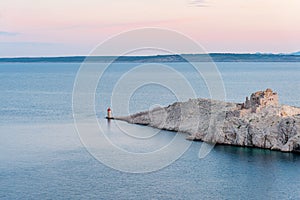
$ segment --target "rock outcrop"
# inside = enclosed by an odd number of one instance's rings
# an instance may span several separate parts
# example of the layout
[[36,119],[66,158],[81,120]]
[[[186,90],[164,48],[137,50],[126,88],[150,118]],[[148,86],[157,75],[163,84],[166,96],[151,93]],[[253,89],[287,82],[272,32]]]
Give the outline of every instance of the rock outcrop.
[[235,103],[231,103],[208,99],[192,99],[186,102],[177,102],[163,108],[156,108],[152,110],[138,113],[133,115],[122,117],[115,117],[115,119],[126,121],[135,124],[140,124],[166,130],[182,132],[189,134],[187,139],[196,140],[212,143],[224,144],[242,146],[264,148],[274,150],[278,150],[286,152],[300,152],[300,108],[284,105],[279,105],[277,93],[274,93],[270,88],[265,91],[260,91],[252,94],[249,101],[248,97],[245,103],[239,104]]

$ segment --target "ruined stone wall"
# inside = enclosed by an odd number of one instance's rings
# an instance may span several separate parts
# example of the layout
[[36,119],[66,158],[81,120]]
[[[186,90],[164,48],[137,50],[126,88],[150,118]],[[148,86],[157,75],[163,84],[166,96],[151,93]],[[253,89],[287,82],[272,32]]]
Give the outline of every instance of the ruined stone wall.
[[250,99],[247,97],[246,96],[246,100],[243,105],[242,108],[251,110],[251,112],[257,112],[260,108],[265,107],[271,105],[279,105],[278,94],[274,92],[270,89],[266,89],[265,91],[259,91],[251,94]]

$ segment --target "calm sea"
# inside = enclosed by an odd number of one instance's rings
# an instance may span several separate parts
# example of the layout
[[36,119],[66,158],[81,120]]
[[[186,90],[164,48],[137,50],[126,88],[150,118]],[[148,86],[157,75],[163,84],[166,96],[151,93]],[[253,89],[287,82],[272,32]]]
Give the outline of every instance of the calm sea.
[[[288,153],[275,152],[267,150],[243,148],[226,146],[216,146],[208,156],[203,159],[198,158],[201,142],[194,142],[188,150],[177,160],[165,168],[155,172],[140,174],[134,174],[122,172],[110,168],[93,158],[87,151],[81,143],[73,122],[72,103],[72,93],[74,83],[80,64],[76,63],[0,63],[0,199],[146,199],[300,199],[300,155]],[[300,107],[300,63],[216,63],[224,83],[227,101],[240,102],[244,101],[245,97],[254,91],[271,88],[279,93],[281,103]],[[148,84],[136,89],[132,94],[128,103],[130,113],[149,109],[154,105],[168,105],[177,100],[177,95],[167,88],[156,84]],[[105,73],[97,88],[95,97],[97,117],[104,123],[105,112],[110,103],[112,91],[118,80],[127,72],[138,64],[118,63],[112,65]],[[200,75],[196,71],[182,63],[164,63],[186,78],[194,90],[197,97],[209,97],[209,90]],[[160,131],[158,137],[140,144],[131,143],[121,137],[113,139],[116,144],[135,152],[142,152],[148,150],[155,150],[156,146],[160,147],[173,138],[174,133],[166,131]],[[164,71],[151,71],[139,74],[139,79],[145,79],[150,76],[173,80],[171,76]],[[140,136],[151,128],[133,125],[128,125],[132,131],[137,131]],[[112,122],[106,126],[116,135],[121,134]],[[90,113],[84,113],[83,117],[90,117]],[[122,114],[117,110],[113,110],[115,114]],[[176,88],[176,80],[172,83]],[[120,91],[126,95],[128,91]]]

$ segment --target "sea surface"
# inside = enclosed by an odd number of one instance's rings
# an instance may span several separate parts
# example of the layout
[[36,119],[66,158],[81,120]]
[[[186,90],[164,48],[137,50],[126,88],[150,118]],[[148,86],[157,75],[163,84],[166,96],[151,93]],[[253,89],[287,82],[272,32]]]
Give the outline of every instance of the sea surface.
[[[207,156],[200,159],[198,155],[202,142],[194,142],[182,156],[162,169],[146,173],[128,173],[107,166],[93,157],[82,143],[75,127],[72,106],[72,96],[77,73],[80,68],[80,63],[0,63],[0,199],[300,199],[300,155],[259,149],[224,146],[215,146]],[[166,106],[180,99],[185,90],[179,83],[181,79],[189,83],[194,92],[195,97],[210,98],[215,86],[221,83],[212,81],[208,87],[206,79],[187,63],[163,63],[171,69],[175,70],[181,77],[171,75],[168,70],[162,70],[148,63],[146,70],[133,75],[132,81],[120,84],[125,88],[115,91],[116,86],[125,76],[143,63],[115,63],[107,68],[96,86],[94,97],[94,112],[80,112],[80,119],[88,119],[96,117],[102,128],[115,145],[128,151],[138,153],[152,152],[165,146],[174,138],[175,132],[161,131],[143,126],[123,124],[130,135],[142,137],[153,133],[157,134],[150,139],[137,142],[128,138],[114,122],[109,123],[104,119],[107,107],[112,106],[114,115],[122,115],[150,109],[156,106]],[[270,88],[279,93],[281,103],[300,107],[300,63],[258,63],[229,62],[216,64],[224,87],[225,101],[242,102],[253,92]],[[168,80],[172,88],[163,86],[162,84],[145,82],[150,76],[158,80]],[[120,105],[113,106],[111,100],[117,92],[117,101]],[[139,166],[124,159],[122,164]],[[129,90],[135,81],[139,86],[133,90]],[[129,108],[125,111],[116,108],[121,105]],[[185,135],[179,134],[184,142]]]

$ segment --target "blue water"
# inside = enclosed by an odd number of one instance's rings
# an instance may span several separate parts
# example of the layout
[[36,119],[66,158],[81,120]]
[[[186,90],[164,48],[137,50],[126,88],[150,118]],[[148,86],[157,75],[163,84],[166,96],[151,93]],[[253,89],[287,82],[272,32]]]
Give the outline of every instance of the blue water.
[[[300,199],[300,156],[295,154],[267,151],[269,150],[243,148],[226,146],[216,146],[208,156],[203,159],[198,159],[198,153],[201,146],[201,142],[194,142],[188,150],[176,161],[167,167],[154,172],[141,174],[134,174],[117,171],[106,166],[92,157],[81,143],[73,123],[72,102],[72,94],[75,77],[80,64],[72,63],[0,63],[0,199],[84,199],[217,199]],[[281,103],[300,106],[300,63],[216,63],[222,76],[228,101],[241,102],[252,92],[270,87],[279,93]],[[166,105],[176,101],[176,96],[170,91],[158,85],[147,85],[140,88],[133,94],[129,103],[130,112],[135,112],[147,109],[155,104]],[[95,98],[97,115],[104,123],[105,110],[110,103],[111,91],[116,81],[127,71],[137,65],[128,63],[124,64],[115,64],[107,70],[103,80],[98,85]],[[113,141],[126,149],[138,152],[151,149],[159,148],[173,138],[174,133],[162,130],[157,137],[142,144],[135,144],[123,139]],[[209,97],[209,93],[203,79],[192,69],[181,63],[169,63],[168,65],[177,70],[186,77],[194,89],[197,97]],[[148,74],[141,74],[141,79],[153,75],[165,78],[172,78],[162,72],[154,71]],[[132,131],[136,131],[140,134],[146,133],[151,128],[129,125]],[[113,122],[109,128],[116,134],[120,134]]]

